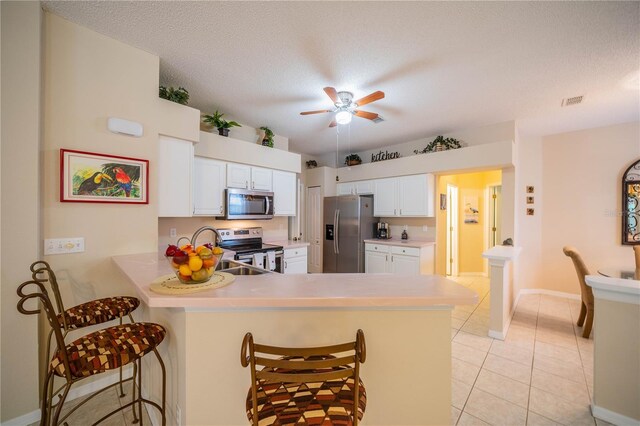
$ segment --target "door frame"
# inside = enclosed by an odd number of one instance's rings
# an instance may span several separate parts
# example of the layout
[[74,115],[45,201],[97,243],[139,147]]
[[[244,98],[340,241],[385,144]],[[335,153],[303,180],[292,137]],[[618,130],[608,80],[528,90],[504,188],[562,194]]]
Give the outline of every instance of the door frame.
[[445,272],[447,276],[459,276],[459,203],[458,186],[447,182],[447,203],[446,226],[446,245],[445,268]]
[[[483,251],[489,250],[490,240],[490,236],[492,232],[492,214],[493,210],[492,195],[492,190],[498,187],[502,188],[502,183],[500,182],[486,184],[484,193],[485,197],[484,210],[484,220],[485,226],[483,232]],[[488,275],[488,260],[484,258],[483,264],[484,274]],[[500,237],[496,241],[496,245],[500,245]]]

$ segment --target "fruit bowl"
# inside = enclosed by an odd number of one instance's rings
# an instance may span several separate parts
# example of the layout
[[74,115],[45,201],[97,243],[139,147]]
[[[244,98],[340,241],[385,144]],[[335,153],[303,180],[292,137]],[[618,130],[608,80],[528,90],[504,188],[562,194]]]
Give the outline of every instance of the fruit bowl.
[[207,282],[213,275],[223,255],[223,250],[218,247],[214,247],[210,244],[201,245],[194,248],[190,243],[182,246],[169,245],[165,253],[165,257],[171,266],[180,282],[186,284],[195,284]]

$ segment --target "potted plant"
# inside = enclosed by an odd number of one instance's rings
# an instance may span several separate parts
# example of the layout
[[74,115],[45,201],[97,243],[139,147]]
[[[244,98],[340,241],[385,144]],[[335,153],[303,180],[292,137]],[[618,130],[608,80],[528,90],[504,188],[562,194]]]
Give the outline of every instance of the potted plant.
[[414,150],[414,154],[419,154],[431,152],[437,152],[446,150],[455,149],[461,148],[461,144],[457,139],[451,138],[444,138],[443,136],[439,135],[422,150]]
[[310,160],[306,162],[307,168],[311,169],[312,168],[316,168],[317,166],[317,164],[316,160]]
[[229,133],[229,129],[232,127],[243,127],[235,121],[227,121],[222,118],[224,114],[220,113],[217,109],[213,115],[203,115],[203,122],[212,125],[218,129],[219,135],[223,136],[228,137]]
[[362,161],[358,154],[349,154],[345,159],[345,164],[349,166],[356,165],[358,165],[362,163]]
[[265,126],[263,126],[259,128],[264,131],[264,136],[262,141],[262,145],[265,146],[273,148],[274,144],[274,134],[272,130]]
[[178,89],[175,89],[172,87],[159,86],[159,97],[170,101],[184,105],[187,105],[189,98],[189,94],[187,90],[182,87],[178,87]]

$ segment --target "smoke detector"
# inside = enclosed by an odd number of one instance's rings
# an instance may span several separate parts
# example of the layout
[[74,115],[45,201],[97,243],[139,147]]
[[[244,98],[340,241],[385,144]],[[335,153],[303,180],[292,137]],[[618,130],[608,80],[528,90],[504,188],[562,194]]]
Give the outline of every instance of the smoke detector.
[[579,104],[583,101],[584,95],[579,95],[581,96],[577,96],[563,99],[561,103],[561,107],[569,106]]

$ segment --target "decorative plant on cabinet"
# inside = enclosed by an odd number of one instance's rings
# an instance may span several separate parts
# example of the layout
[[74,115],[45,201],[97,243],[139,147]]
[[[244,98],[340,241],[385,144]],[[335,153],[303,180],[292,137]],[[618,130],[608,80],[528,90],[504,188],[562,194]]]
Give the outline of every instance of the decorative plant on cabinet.
[[159,97],[182,105],[188,105],[189,95],[187,89],[179,86],[177,90],[172,87],[159,86]]
[[439,135],[422,150],[414,150],[414,154],[420,154],[432,152],[437,152],[446,150],[455,149],[461,148],[461,142],[454,138],[444,138],[443,136]]
[[213,115],[203,115],[203,122],[211,125],[217,128],[219,135],[223,136],[228,137],[229,133],[229,129],[232,127],[243,127],[235,121],[228,121],[223,119],[224,114],[220,113],[217,109]]
[[362,161],[358,154],[349,154],[345,159],[345,164],[349,166],[356,165],[358,165],[362,163]]
[[265,146],[273,148],[274,146],[274,134],[272,130],[265,126],[263,126],[259,128],[264,131],[264,136],[262,140],[262,145]]

